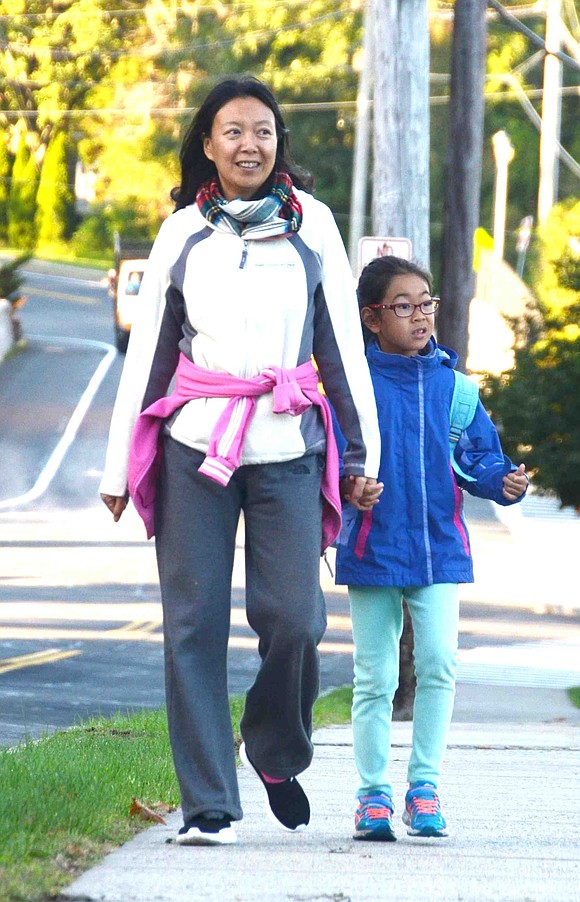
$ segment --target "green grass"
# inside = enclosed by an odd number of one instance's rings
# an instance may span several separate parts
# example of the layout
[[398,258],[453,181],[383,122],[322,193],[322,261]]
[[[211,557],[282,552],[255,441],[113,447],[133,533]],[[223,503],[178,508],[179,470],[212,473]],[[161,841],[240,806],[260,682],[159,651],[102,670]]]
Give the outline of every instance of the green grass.
[[[51,246],[44,246],[42,249],[34,250],[32,259],[42,260],[47,262],[62,263],[73,266],[107,270],[113,265],[113,254],[105,259],[91,258],[82,258],[76,257],[71,249],[64,243]],[[4,246],[0,248],[0,256],[13,258],[19,256],[24,251]],[[0,897],[0,902],[4,901]]]
[[[113,848],[129,839],[146,826],[146,822],[130,817],[129,810],[134,797],[151,807],[158,803],[177,805],[179,798],[170,752],[164,710],[155,710],[124,717],[94,719],[75,728],[0,751],[0,902],[39,902],[53,898],[81,872],[94,864]],[[319,698],[314,710],[314,727],[349,722],[352,691],[346,687]],[[236,740],[239,744],[239,725],[244,699],[236,696],[231,699],[232,719]]]
[[567,690],[569,698],[576,707],[580,708],[580,687],[572,687]]

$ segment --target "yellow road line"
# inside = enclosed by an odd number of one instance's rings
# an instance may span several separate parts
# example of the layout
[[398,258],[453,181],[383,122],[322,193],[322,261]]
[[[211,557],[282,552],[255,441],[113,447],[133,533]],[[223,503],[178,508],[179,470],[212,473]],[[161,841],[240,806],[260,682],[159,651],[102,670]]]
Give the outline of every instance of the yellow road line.
[[36,652],[13,657],[6,659],[0,659],[0,674],[28,667],[41,665],[80,655],[82,651],[76,650],[65,651],[58,649],[48,649],[50,650]]
[[140,630],[143,625],[144,627],[145,621],[139,620],[135,620],[126,625],[119,627],[114,628],[106,631],[106,633],[111,634],[116,634],[120,632],[136,632]]
[[162,621],[158,620],[149,621],[135,620],[125,626],[105,631],[108,636],[116,636],[127,633],[136,634],[141,636],[153,633],[156,629],[162,625]]
[[[12,623],[0,615],[0,641],[19,640],[34,640],[60,642],[67,640],[125,641],[163,642],[162,619],[135,620],[107,630],[102,630],[73,625],[67,626],[32,623],[28,625],[23,621]],[[529,623],[503,620],[498,621],[491,618],[474,620],[460,618],[460,635],[466,635],[526,641],[580,641],[580,628],[565,624]],[[325,640],[331,648],[337,641],[342,648],[349,647],[351,639],[350,618],[336,615],[328,617],[328,632],[341,634],[340,640],[336,635]],[[243,611],[232,612],[232,626],[246,628],[247,622]],[[253,647],[254,635],[248,637]],[[240,638],[238,647],[242,647]]]
[[153,632],[132,630],[123,628],[107,631],[92,629],[74,628],[70,629],[57,627],[17,626],[0,626],[0,640],[34,640],[59,642],[64,640],[81,641],[89,641],[93,640],[100,641],[138,641],[163,642],[163,636],[161,632]]
[[[143,630],[120,629],[107,631],[76,629],[63,629],[16,627],[0,627],[0,640],[44,640],[61,641],[65,640],[78,641],[121,641],[159,643],[163,643],[163,633],[150,631],[158,624],[154,624]],[[323,640],[319,646],[319,651],[324,654],[352,654],[353,646],[351,641],[337,642]],[[255,636],[230,636],[229,648],[257,650],[258,641]]]
[[54,298],[58,300],[69,301],[83,305],[94,305],[99,303],[99,299],[84,295],[75,295],[39,288],[30,288],[28,293],[45,297]]

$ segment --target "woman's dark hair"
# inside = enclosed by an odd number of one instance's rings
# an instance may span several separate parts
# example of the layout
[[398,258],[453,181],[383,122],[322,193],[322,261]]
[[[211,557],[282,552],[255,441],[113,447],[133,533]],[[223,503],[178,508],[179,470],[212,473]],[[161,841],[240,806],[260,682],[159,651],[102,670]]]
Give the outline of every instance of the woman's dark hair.
[[288,132],[278,104],[269,88],[257,78],[250,76],[242,76],[221,81],[209,93],[197,112],[184,137],[180,153],[181,175],[181,184],[173,189],[170,194],[178,209],[194,202],[199,187],[206,181],[218,175],[215,164],[205,156],[203,145],[203,138],[210,135],[215,116],[222,107],[233,99],[252,97],[260,101],[270,109],[274,115],[277,139],[277,149],[274,170],[287,172],[296,187],[311,192],[313,185],[312,177],[293,163],[289,153]]
[[[357,293],[360,310],[369,305],[382,303],[384,297],[393,279],[400,275],[417,275],[426,282],[431,293],[433,289],[433,280],[429,271],[412,261],[391,255],[386,255],[375,258],[366,265],[362,271],[358,282]],[[366,345],[373,336],[373,333],[363,325],[363,332]]]

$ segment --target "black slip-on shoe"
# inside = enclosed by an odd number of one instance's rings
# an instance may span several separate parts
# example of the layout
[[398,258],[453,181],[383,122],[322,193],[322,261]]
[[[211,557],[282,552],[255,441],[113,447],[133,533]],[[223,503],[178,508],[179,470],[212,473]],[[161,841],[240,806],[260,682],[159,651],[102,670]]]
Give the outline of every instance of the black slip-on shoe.
[[237,842],[237,836],[229,818],[207,818],[203,816],[198,816],[185,823],[176,836],[175,843],[182,845],[220,845],[233,844]]
[[239,752],[242,763],[256,774],[266,789],[268,800],[268,809],[277,824],[290,831],[297,832],[304,830],[310,821],[310,808],[307,796],[299,782],[293,777],[278,783],[270,783],[265,780],[261,773],[251,760],[244,743],[241,744]]

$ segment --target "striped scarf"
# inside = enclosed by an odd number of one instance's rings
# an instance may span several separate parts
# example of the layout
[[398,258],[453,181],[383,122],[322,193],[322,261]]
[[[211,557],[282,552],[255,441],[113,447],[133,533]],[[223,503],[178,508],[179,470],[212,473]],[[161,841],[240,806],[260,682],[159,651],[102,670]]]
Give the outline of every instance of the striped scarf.
[[222,194],[217,179],[206,182],[199,189],[196,196],[196,202],[203,216],[218,230],[236,234],[242,237],[272,237],[298,231],[302,221],[302,207],[293,189],[292,181],[287,173],[276,170],[269,194],[265,197],[254,200],[235,199],[228,202]]

